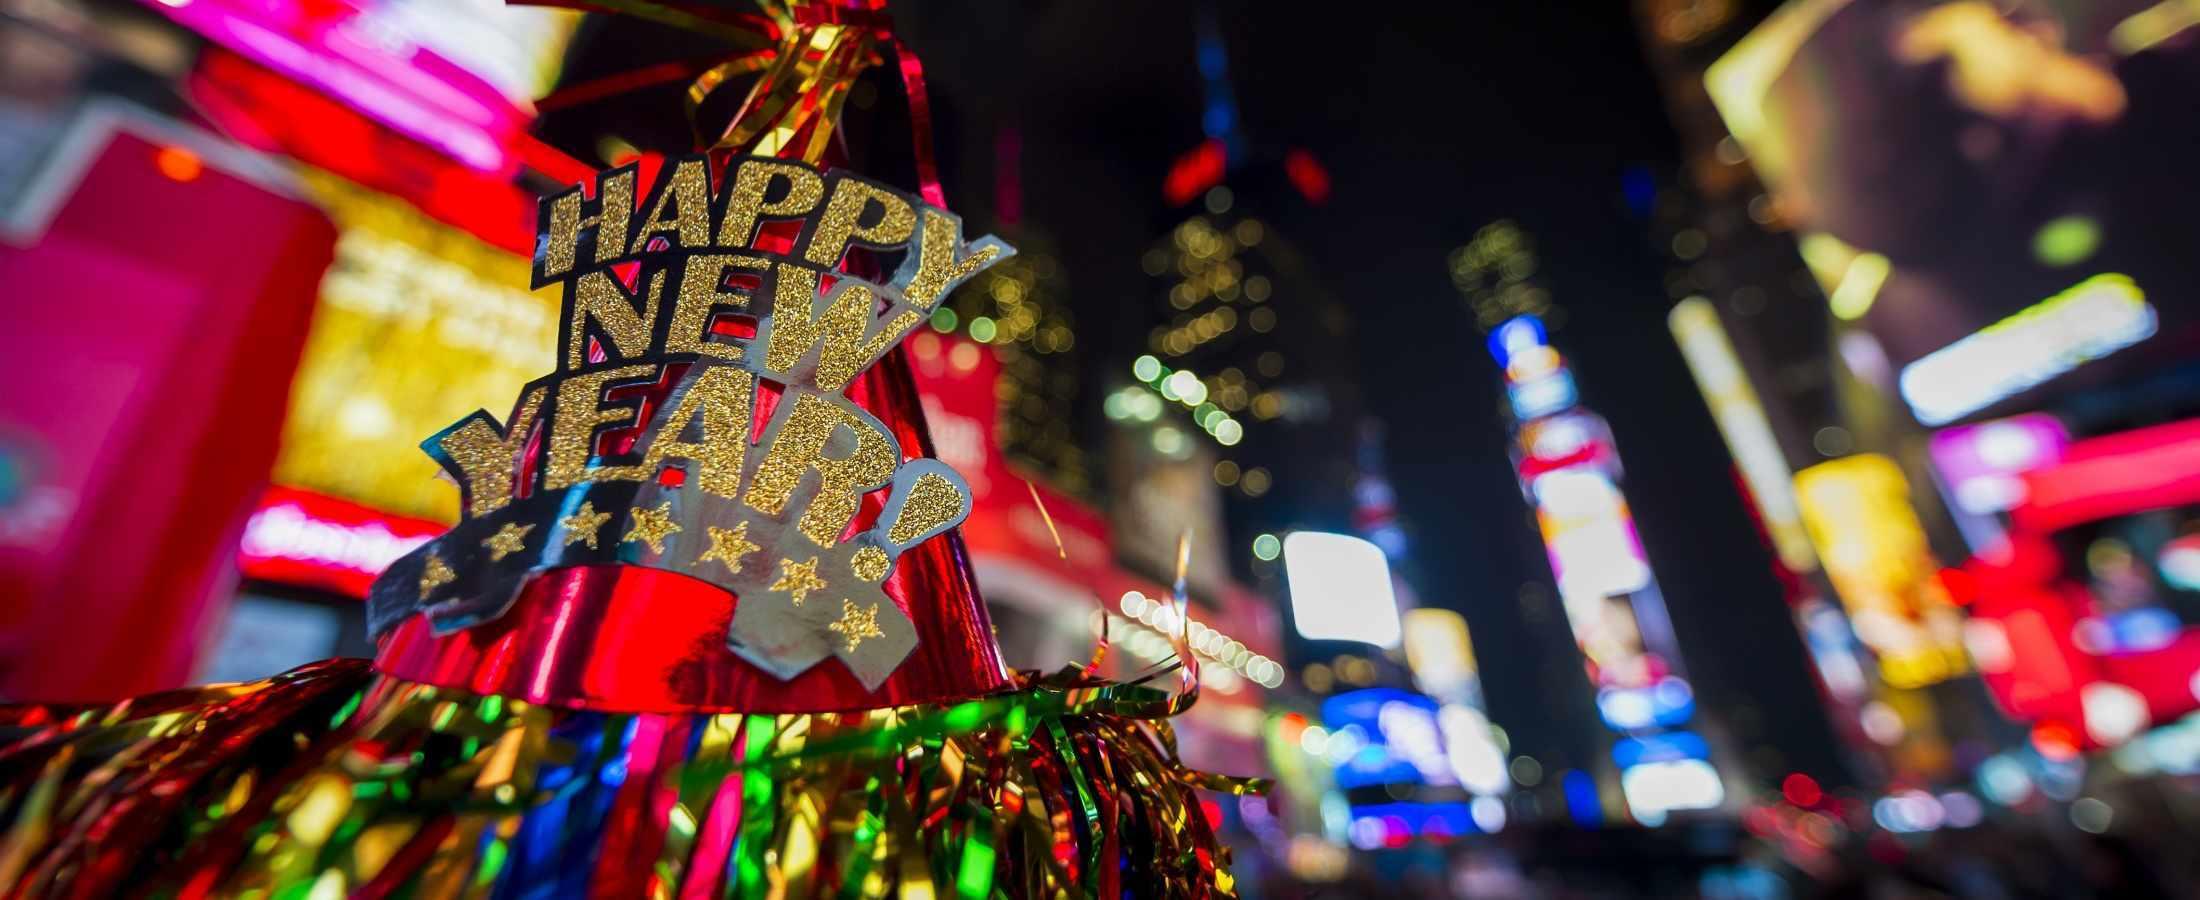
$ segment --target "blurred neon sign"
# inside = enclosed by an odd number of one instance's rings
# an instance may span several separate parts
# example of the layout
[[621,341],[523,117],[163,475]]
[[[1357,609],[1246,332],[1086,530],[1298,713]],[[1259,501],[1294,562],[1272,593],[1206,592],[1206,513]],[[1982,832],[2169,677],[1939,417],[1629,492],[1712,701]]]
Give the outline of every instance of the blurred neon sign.
[[1566,410],[1579,402],[1578,390],[1560,355],[1548,344],[1546,329],[1540,319],[1529,314],[1509,319],[1491,332],[1488,349],[1504,371],[1509,399],[1516,419],[1526,422]]
[[1818,566],[1798,512],[1791,484],[1792,475],[1767,416],[1712,305],[1700,296],[1681,301],[1669,315],[1669,326],[1745,482],[1771,537],[1780,562],[1793,572],[1810,572]]
[[1322,721],[1332,734],[1351,733],[1360,737],[1355,750],[1339,762],[1334,775],[1337,787],[1346,789],[1393,784],[1455,785],[1456,781],[1443,748],[1438,704],[1424,696],[1392,688],[1371,688],[1337,695],[1322,703]]
[[[2065,574],[2065,562],[2050,536],[2088,523],[2200,503],[2200,419],[2070,443],[2060,463],[2024,472],[2022,498],[2010,511],[2012,527],[2008,545],[1967,562],[1959,582],[1971,590],[1972,615],[1967,634],[1987,686],[2009,715],[2039,723],[2037,732],[2062,735],[2073,749],[2129,742],[2154,723],[2169,722],[2200,707],[2200,632],[2157,604],[2117,610]],[[2195,573],[2200,542],[2185,536],[2165,541],[2154,560],[2165,583],[2182,589]]]
[[1609,478],[1600,472],[1578,468],[1547,473],[1536,480],[1531,489],[1537,504],[1538,519],[1561,594],[1568,597],[1599,597],[1631,593],[1645,587],[1652,578],[1623,496]]
[[1622,791],[1633,814],[1646,824],[1658,824],[1668,812],[1715,808],[1725,801],[1724,786],[1716,769],[1706,760],[1694,758],[1682,758],[1655,762],[1644,762],[1622,770],[1620,776]]
[[2068,448],[2060,464],[2024,473],[2025,502],[2010,511],[2015,526],[2037,532],[2052,532],[2074,524],[2145,509],[2200,502],[2200,419],[2083,441]]
[[1910,502],[1908,482],[1892,459],[1876,454],[1860,454],[1810,467],[1795,475],[1795,490],[1802,518],[1838,596],[1849,612],[1858,638],[1878,654],[1882,676],[1891,687],[1908,688],[1934,683],[1969,670],[1963,649],[1961,618],[1940,581],[1921,522]]
[[1385,647],[1397,647],[1403,634],[1387,559],[1375,544],[1351,535],[1304,531],[1288,534],[1282,544],[1295,629],[1307,639],[1355,641]]
[[2130,277],[2109,272],[2091,278],[1905,366],[1899,377],[1900,393],[1920,422],[1931,426],[1948,423],[2073,370],[2079,366],[2143,341],[2157,331],[2157,314]]
[[[390,4],[206,1],[177,3],[163,0],[148,5],[219,45],[329,95],[405,135],[437,149],[473,170],[508,174],[516,165],[507,148],[533,114],[488,79],[427,45],[440,41],[445,51],[493,45],[497,28],[457,9],[442,9],[407,20],[403,6]],[[514,66],[474,51],[472,63],[500,71]],[[544,49],[554,49],[558,40],[554,28],[536,33]],[[444,41],[432,32],[459,34],[463,30],[482,39]],[[540,12],[522,11],[501,18],[504,27],[515,27],[517,17],[542,16]],[[514,46],[511,52],[523,55],[535,48]],[[512,89],[524,91],[533,87],[514,84]]]
[[1955,506],[1964,513],[1983,515],[2005,512],[2023,502],[2028,495],[2021,474],[2059,462],[2071,440],[2068,430],[2053,415],[2034,413],[1968,426],[1946,429],[1933,435],[1929,451],[1936,470],[1946,483]]
[[[1622,468],[1607,423],[1593,412],[1573,407],[1570,378],[1565,409],[1529,418],[1515,392],[1515,412],[1523,419],[1515,434],[1514,459],[1521,482],[1532,503],[1569,625],[1597,687],[1597,708],[1606,725],[1619,733],[1673,727],[1686,723],[1694,714],[1693,690],[1681,673],[1663,602],[1625,497],[1616,482]],[[1505,322],[1491,334],[1490,349],[1515,387],[1564,372],[1539,320],[1526,315]]]
[[1417,608],[1405,612],[1402,616],[1404,648],[1409,667],[1419,688],[1430,695],[1479,705],[1478,671],[1466,620],[1456,611],[1437,608]]
[[363,598],[369,585],[390,563],[443,531],[438,523],[392,516],[352,503],[298,489],[272,487],[248,520],[238,548],[240,571],[251,578],[322,589]]

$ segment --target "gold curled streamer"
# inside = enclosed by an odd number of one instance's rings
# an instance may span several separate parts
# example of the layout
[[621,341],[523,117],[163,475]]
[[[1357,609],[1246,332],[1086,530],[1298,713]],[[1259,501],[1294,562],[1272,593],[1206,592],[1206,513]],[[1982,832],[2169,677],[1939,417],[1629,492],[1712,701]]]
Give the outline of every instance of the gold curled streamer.
[[1177,633],[1170,636],[1171,642],[1181,666],[1180,679],[1183,708],[1187,710],[1195,703],[1200,692],[1199,663],[1189,643],[1189,618],[1187,583],[1192,530],[1188,526],[1180,533],[1176,555],[1172,602],[1177,621]]
[[[689,84],[684,100],[685,115],[698,146],[799,160],[814,165],[823,159],[854,81],[864,69],[882,62],[873,28],[836,21],[798,22],[796,13],[811,4],[761,2],[762,15],[755,25],[700,15],[670,4],[645,0],[511,0],[530,5],[575,5],[626,15],[725,40],[744,54],[706,70]],[[715,141],[705,141],[699,122],[701,104],[738,76],[758,73],[737,111]]]
[[[1090,658],[1082,670],[1086,677],[1096,677],[1109,652],[1111,645],[1112,618],[1109,614],[1104,599],[1097,594],[1093,594],[1094,607],[1098,614],[1098,632]],[[1054,544],[1060,559],[1067,561],[1068,557],[1056,523],[1034,483],[1027,479],[1022,480]]]
[[814,140],[798,155],[785,153],[795,146],[794,138],[806,125],[829,134],[833,122],[817,118],[829,104],[837,113],[839,96],[845,95],[857,73],[868,64],[870,37],[866,31],[835,22],[793,28],[782,40],[772,63],[752,86],[747,99],[712,149],[741,150],[758,155],[784,155],[814,163],[821,158],[825,143]]
[[706,142],[698,125],[700,109],[709,96],[735,76],[761,71],[773,63],[779,53],[773,47],[761,50],[720,63],[697,76],[685,91],[684,114],[696,146],[704,146]]

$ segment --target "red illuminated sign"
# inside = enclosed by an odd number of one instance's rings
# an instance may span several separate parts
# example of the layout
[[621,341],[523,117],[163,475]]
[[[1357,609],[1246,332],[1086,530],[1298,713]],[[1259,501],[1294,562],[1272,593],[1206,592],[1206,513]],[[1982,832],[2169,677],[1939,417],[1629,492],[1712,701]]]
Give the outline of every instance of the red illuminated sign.
[[2192,420],[2083,441],[2072,445],[2060,464],[2024,474],[2028,499],[2011,512],[2017,527],[2044,534],[2080,523],[2133,512],[2200,502],[2200,420]]
[[239,568],[249,578],[327,590],[362,599],[375,578],[389,563],[445,530],[439,523],[388,515],[365,506],[306,491],[278,486],[269,489],[248,521],[239,544]]
[[2060,463],[2023,474],[2025,499],[2010,510],[2014,527],[2007,547],[1966,564],[1967,577],[1947,581],[1974,592],[1966,642],[1990,691],[2010,715],[2052,726],[2083,748],[2117,745],[2149,727],[2200,709],[2200,628],[2187,626],[2146,649],[2091,646],[2079,638],[2099,603],[2080,585],[2063,575],[2064,562],[2047,536],[2088,522],[2200,502],[2200,419],[2077,442]]
[[[204,54],[189,83],[191,97],[210,119],[264,149],[282,152],[368,187],[402,197],[433,217],[521,255],[532,255],[536,198],[499,174],[479,172],[358,112],[354,108],[239,55],[215,49]],[[532,166],[570,176],[574,167],[558,164],[557,154],[536,142],[523,147]]]
[[1226,173],[1227,153],[1225,145],[1219,139],[1209,139],[1175,161],[1164,182],[1164,196],[1172,206],[1182,205],[1198,197],[1208,189],[1220,183]]

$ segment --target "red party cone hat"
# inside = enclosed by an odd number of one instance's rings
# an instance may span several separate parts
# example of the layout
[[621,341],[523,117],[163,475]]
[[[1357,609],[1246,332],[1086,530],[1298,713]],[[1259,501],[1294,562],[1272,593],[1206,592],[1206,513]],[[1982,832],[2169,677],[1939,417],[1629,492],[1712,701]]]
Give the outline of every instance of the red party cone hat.
[[[507,415],[477,412],[424,443],[464,494],[462,521],[382,574],[368,599],[378,658],[321,662],[265,681],[143,696],[109,707],[0,706],[0,894],[207,896],[1230,896],[1233,881],[1195,787],[1247,793],[1260,785],[1185,770],[1166,722],[1198,697],[1188,649],[1181,692],[1097,680],[1087,667],[1007,674],[954,527],[969,513],[969,489],[932,452],[912,383],[895,347],[960,282],[1013,251],[991,238],[965,240],[926,163],[921,69],[872,2],[767,4],[768,20],[689,3],[593,0],[599,5],[717,34],[756,35],[761,49],[706,72],[694,92],[755,72],[748,99],[713,153],[613,171],[544,201],[534,281],[562,291],[565,317],[554,370],[524,388]],[[818,165],[849,86],[892,47],[919,127],[920,193],[913,195]]]

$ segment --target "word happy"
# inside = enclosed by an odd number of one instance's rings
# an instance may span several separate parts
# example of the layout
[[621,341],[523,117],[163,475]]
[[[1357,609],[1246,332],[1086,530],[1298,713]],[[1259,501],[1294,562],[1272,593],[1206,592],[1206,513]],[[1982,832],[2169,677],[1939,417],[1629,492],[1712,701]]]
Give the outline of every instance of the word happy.
[[[480,410],[425,441],[423,447],[461,487],[464,518],[450,533],[394,564],[373,589],[369,624],[379,631],[421,611],[445,634],[504,614],[527,575],[559,566],[612,562],[680,571],[740,595],[730,632],[730,649],[783,679],[835,655],[873,689],[915,645],[913,626],[880,588],[902,551],[958,523],[969,511],[969,490],[958,475],[935,459],[904,460],[894,433],[843,394],[854,380],[919,325],[954,287],[1014,252],[992,237],[965,242],[959,217],[864,179],[774,159],[668,159],[638,204],[635,166],[601,172],[589,192],[578,187],[542,200],[532,285],[563,291],[557,371],[526,386],[504,421]],[[875,526],[849,533],[866,494],[890,489]]]

